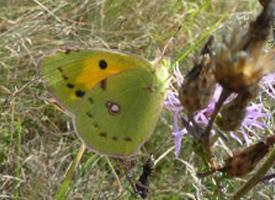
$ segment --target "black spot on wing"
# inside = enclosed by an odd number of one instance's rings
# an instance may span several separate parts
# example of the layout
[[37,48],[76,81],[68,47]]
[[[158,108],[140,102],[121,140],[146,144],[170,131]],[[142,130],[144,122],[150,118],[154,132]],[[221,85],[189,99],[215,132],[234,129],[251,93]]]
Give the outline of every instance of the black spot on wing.
[[99,61],[99,65],[100,69],[104,70],[104,68],[105,70],[108,66],[107,62],[103,59]]
[[85,91],[80,90],[76,90],[75,93],[76,96],[80,98],[84,96],[85,95]]

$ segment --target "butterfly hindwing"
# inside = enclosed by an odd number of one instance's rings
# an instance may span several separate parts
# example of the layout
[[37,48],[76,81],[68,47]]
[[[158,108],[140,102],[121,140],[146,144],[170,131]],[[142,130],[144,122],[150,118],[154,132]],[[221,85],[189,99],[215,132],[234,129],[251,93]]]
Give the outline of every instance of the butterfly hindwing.
[[101,153],[119,157],[132,155],[133,153],[137,153],[138,149],[151,134],[158,119],[161,108],[163,98],[163,94],[159,90],[156,80],[153,74],[143,69],[134,69],[106,79],[104,89],[101,84],[100,84],[88,93],[80,106],[76,116],[76,129],[81,138],[85,141],[87,145]]

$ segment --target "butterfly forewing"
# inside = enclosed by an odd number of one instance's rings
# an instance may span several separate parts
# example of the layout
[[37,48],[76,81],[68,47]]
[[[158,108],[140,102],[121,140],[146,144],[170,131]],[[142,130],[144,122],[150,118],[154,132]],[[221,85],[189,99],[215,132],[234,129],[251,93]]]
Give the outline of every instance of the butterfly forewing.
[[167,83],[166,73],[157,73],[149,62],[143,60],[129,55],[105,51],[95,50],[76,52],[60,52],[47,58],[42,62],[41,69],[41,75],[52,94],[59,100],[61,105],[73,115],[75,128],[81,140],[95,151],[106,155],[118,157],[125,157],[133,155],[137,153],[140,147],[149,137],[152,134],[160,113]]

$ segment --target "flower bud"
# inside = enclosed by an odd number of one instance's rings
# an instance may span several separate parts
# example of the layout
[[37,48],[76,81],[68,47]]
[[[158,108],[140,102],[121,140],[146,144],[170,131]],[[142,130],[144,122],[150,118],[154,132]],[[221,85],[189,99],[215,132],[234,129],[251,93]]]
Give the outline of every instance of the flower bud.
[[212,56],[210,49],[210,45],[212,44],[212,37],[206,44],[201,53],[202,54],[199,58],[197,64],[194,65],[191,71],[187,74],[181,87],[179,90],[179,98],[181,102],[185,109],[192,113],[201,109],[207,106],[213,95],[215,90],[216,85],[216,81],[213,72],[213,67],[211,58]]
[[246,108],[251,99],[254,97],[258,90],[254,88],[254,91],[249,92],[247,91],[237,94],[237,97],[230,102],[226,104],[223,106],[221,111],[216,120],[216,123],[222,131],[234,131],[240,127],[246,115]]

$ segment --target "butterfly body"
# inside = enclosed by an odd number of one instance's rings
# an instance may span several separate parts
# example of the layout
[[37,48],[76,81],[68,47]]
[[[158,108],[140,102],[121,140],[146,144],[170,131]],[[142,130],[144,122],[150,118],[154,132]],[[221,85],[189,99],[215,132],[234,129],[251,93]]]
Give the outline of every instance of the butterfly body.
[[139,147],[149,138],[153,131],[158,120],[161,109],[167,83],[167,70],[155,70],[152,65],[148,62],[136,57],[108,51],[96,50],[87,50],[85,51],[60,52],[45,59],[41,66],[41,74],[44,78],[49,89],[56,98],[60,101],[61,105],[71,113],[74,119],[75,128],[81,140],[89,147],[97,152],[116,157],[127,157],[138,153]]

